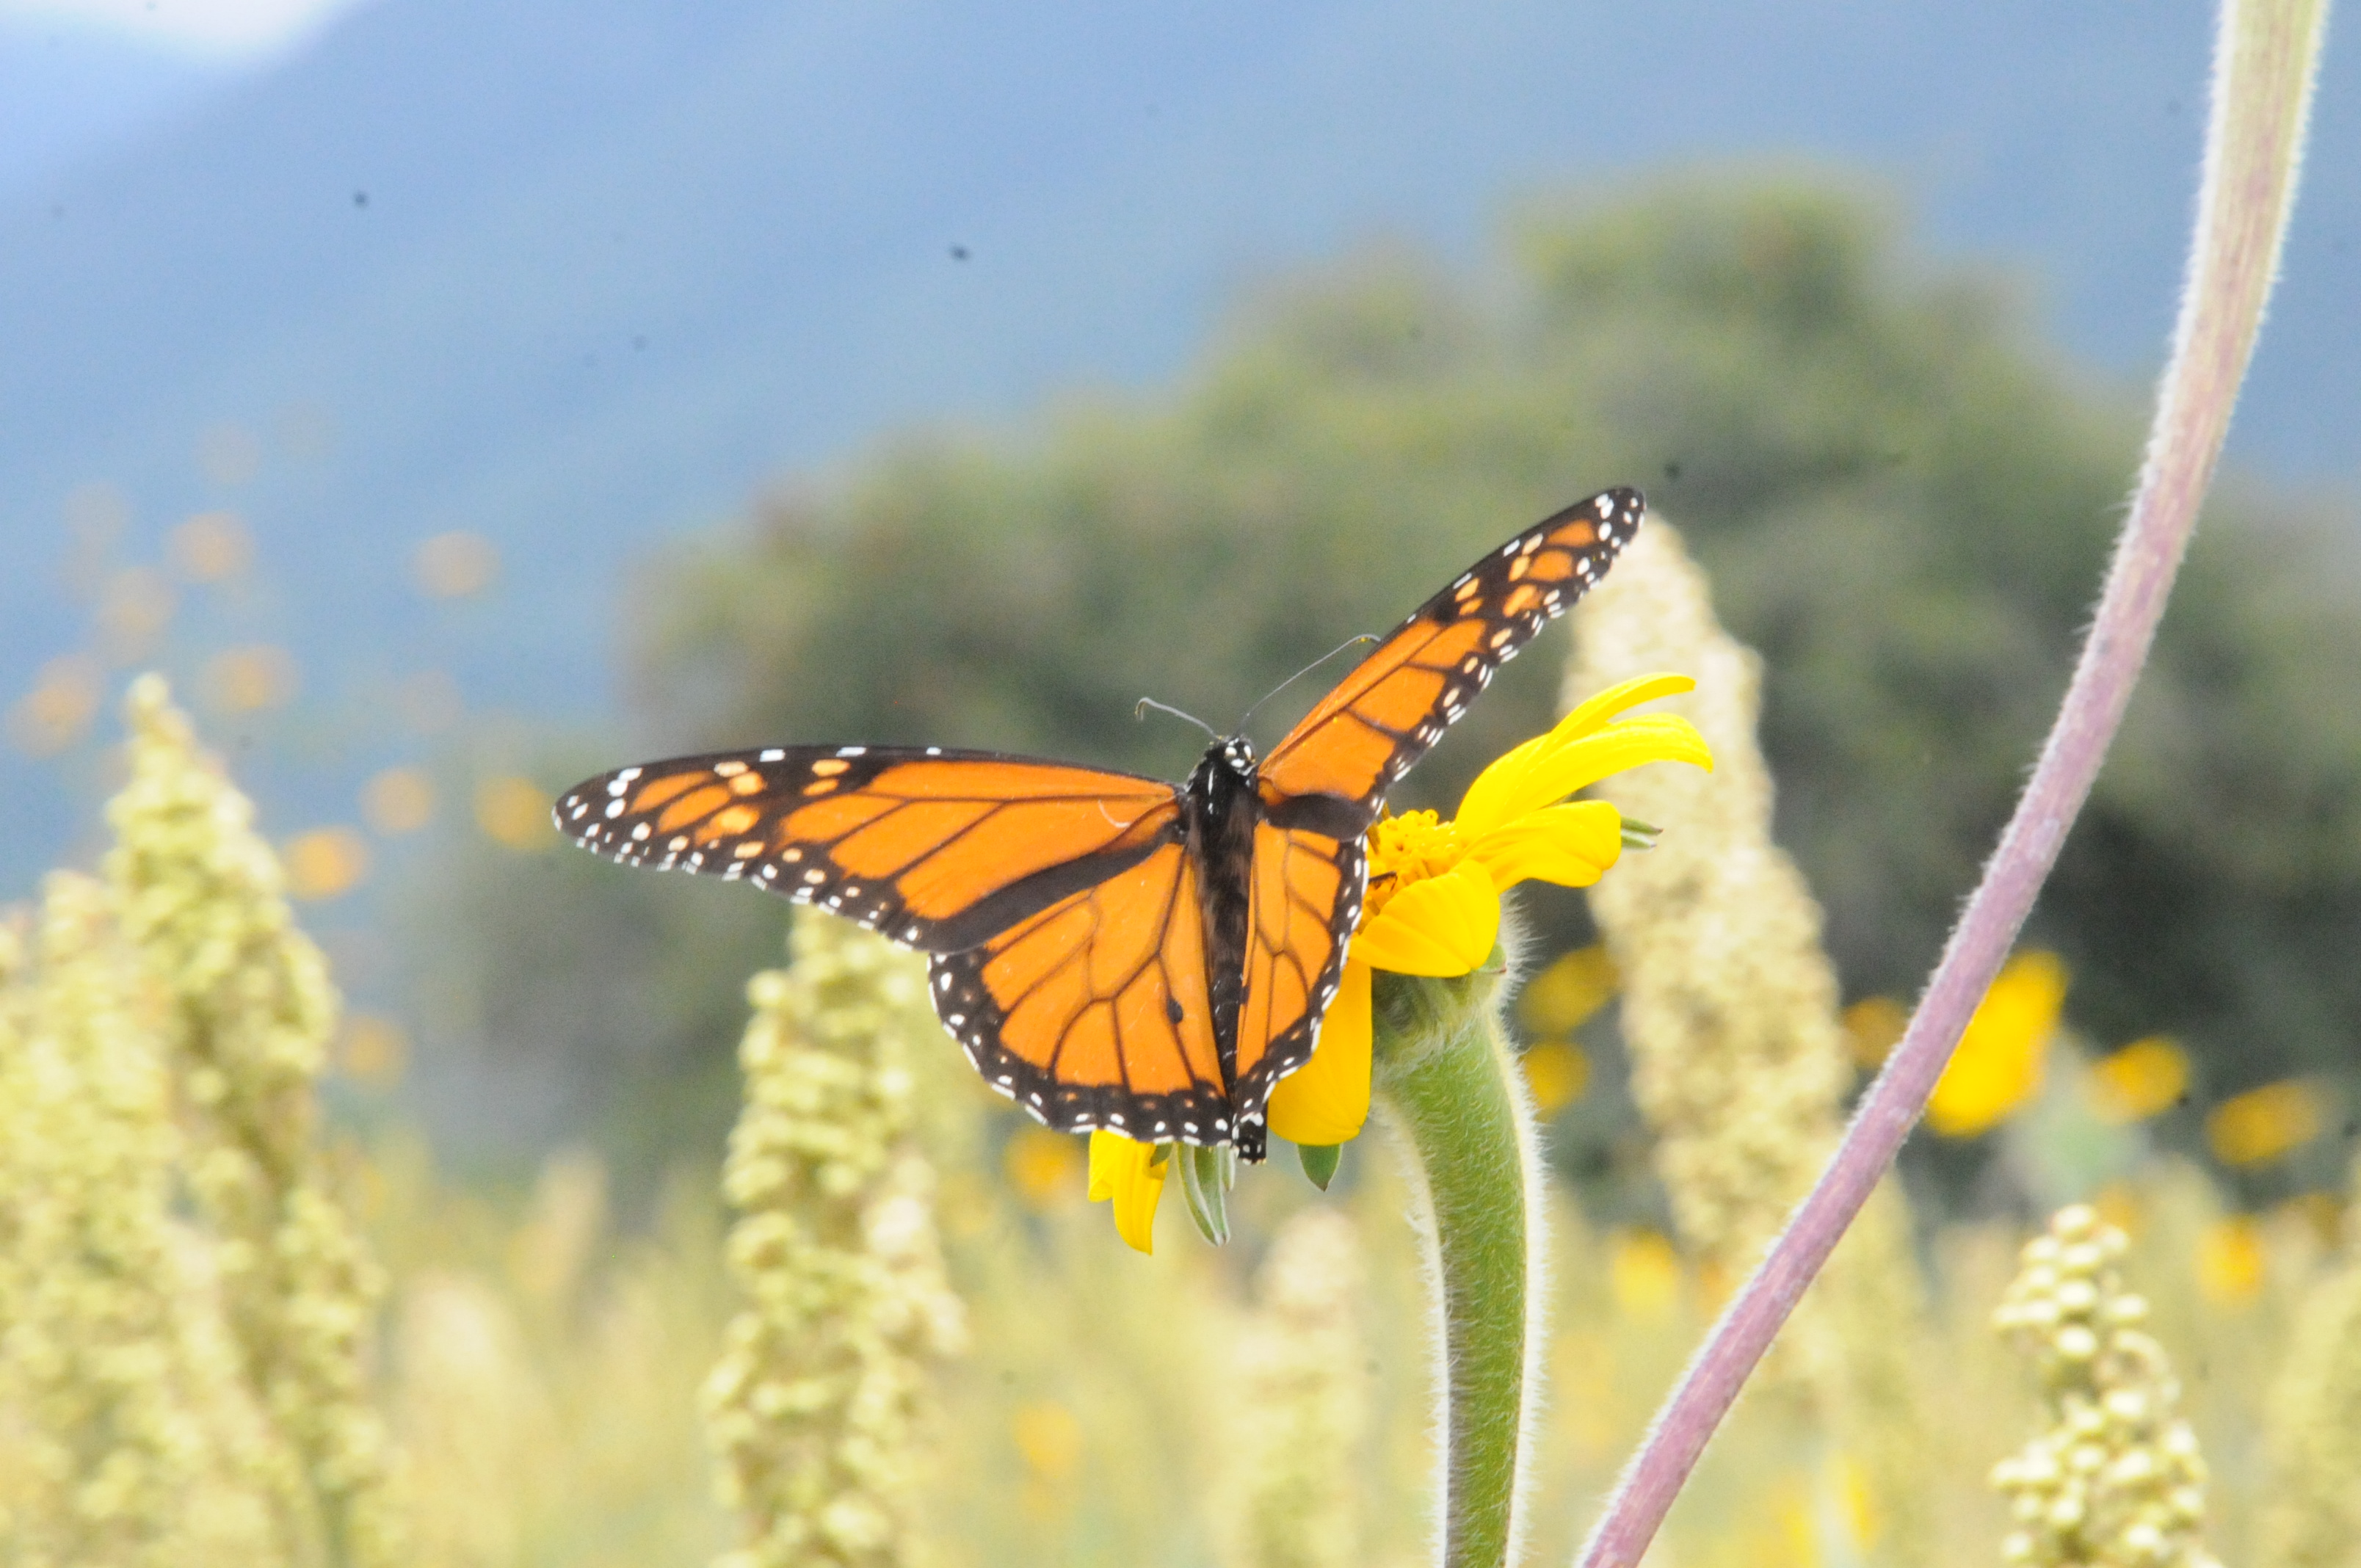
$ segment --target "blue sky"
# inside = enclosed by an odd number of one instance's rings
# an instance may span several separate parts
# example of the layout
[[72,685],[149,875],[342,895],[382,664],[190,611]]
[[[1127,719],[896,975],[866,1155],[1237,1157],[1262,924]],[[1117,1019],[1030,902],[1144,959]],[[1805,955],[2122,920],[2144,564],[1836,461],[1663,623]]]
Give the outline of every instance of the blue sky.
[[353,5],[357,0],[0,0],[0,22],[65,26],[111,35],[126,41],[214,61],[255,64],[294,44]]
[[[1521,197],[1736,159],[1839,166],[1893,192],[1922,254],[2009,269],[2065,353],[2136,395],[2169,330],[2202,115],[2210,8],[2191,0],[1960,0],[1895,8],[1843,0],[1663,0],[1643,9],[1583,0],[1136,0],[1047,7],[978,0],[0,0],[0,710],[35,688],[55,660],[102,656],[91,605],[59,591],[81,502],[103,483],[126,517],[107,568],[133,582],[177,581],[169,541],[189,519],[234,509],[258,540],[254,591],[201,623],[211,590],[186,587],[174,631],[192,669],[224,639],[286,646],[303,666],[301,769],[246,765],[274,822],[289,828],[348,810],[360,776],[392,758],[345,755],[322,736],[388,682],[445,668],[478,711],[612,721],[617,639],[636,571],[684,531],[721,521],[777,484],[825,484],[885,433],[939,422],[1021,426],[1079,388],[1153,389],[1182,374],[1242,286],[1390,236],[1473,266]],[[2233,442],[2233,459],[2297,484],[2351,487],[2361,400],[2351,258],[2361,253],[2361,49],[2334,35],[2283,289]],[[0,876],[19,884],[88,833],[90,777],[0,747],[0,787],[24,804]],[[482,535],[507,564],[497,594],[467,616],[418,599],[408,563],[446,530]],[[266,453],[258,477],[222,478],[222,441]]]

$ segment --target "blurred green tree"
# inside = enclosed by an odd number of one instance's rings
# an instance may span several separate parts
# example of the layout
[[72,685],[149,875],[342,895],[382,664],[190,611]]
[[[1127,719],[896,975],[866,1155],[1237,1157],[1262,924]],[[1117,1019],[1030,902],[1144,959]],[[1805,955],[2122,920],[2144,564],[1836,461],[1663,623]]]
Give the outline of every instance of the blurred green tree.
[[[774,740],[923,741],[1045,752],[1179,777],[1202,738],[1133,706],[1148,695],[1224,727],[1280,680],[1357,632],[1380,632],[1479,552],[1567,500],[1611,483],[1641,483],[1712,573],[1724,619],[1766,657],[1766,747],[1780,784],[1779,832],[1813,878],[1849,993],[1908,992],[1925,974],[2053,709],[2138,456],[2139,398],[2077,369],[2041,342],[2005,279],[1913,257],[1891,202],[1821,172],[1750,170],[1686,178],[1528,210],[1507,232],[1508,266],[1466,278],[1404,250],[1376,250],[1268,289],[1246,303],[1180,389],[1074,400],[1022,432],[906,434],[659,561],[634,626],[635,685],[657,750]],[[2125,738],[2038,912],[2034,934],[2075,967],[2070,1014],[2103,1045],[2169,1030],[2199,1053],[2201,1101],[2295,1069],[2353,1071],[2361,892],[2361,633],[2348,507],[2233,484],[2213,510]],[[1546,722],[1564,647],[1559,630],[1514,666],[1407,784],[1396,805],[1448,805],[1485,760]],[[1256,717],[1267,742],[1325,687],[1323,671]],[[575,985],[597,985],[611,958],[546,951]],[[1539,912],[1553,946],[1581,937],[1579,909],[1553,902]]]

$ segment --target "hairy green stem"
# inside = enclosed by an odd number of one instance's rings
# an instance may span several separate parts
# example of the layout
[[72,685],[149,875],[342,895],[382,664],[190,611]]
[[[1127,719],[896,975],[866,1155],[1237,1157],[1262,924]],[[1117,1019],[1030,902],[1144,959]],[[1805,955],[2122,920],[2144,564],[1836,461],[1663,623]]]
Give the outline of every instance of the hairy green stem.
[[1916,1124],[1976,1003],[1997,972],[2090,788],[2130,698],[2219,454],[2272,283],[2301,160],[2304,125],[2326,12],[2326,0],[2224,0],[2217,36],[2213,113],[2188,282],[2140,481],[2070,688],[2015,814],[1948,944],[1904,1038],[1863,1098],[1837,1153],[1754,1275],[1737,1294],[1653,1425],[1578,1560],[1582,1568],[1631,1568],[1640,1558],[1741,1387]]
[[1453,981],[1378,977],[1374,1085],[1390,1126],[1399,1135],[1414,1190],[1437,1324],[1442,1561],[1445,1568],[1502,1568],[1519,1556],[1532,1411],[1538,1399],[1541,1275],[1538,1161],[1533,1120],[1517,1063],[1502,1036],[1492,1001],[1497,973]]

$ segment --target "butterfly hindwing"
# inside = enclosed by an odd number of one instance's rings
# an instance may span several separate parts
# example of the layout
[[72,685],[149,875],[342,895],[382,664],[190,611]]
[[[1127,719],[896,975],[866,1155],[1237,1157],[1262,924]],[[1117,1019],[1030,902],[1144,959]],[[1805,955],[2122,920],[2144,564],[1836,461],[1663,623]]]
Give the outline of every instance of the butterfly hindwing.
[[1262,762],[1259,777],[1267,810],[1293,798],[1323,795],[1352,805],[1360,829],[1375,820],[1386,790],[1427,751],[1503,664],[1598,579],[1638,527],[1645,503],[1637,490],[1618,488],[1571,506],[1494,550],[1414,612],[1313,708]]
[[773,748],[681,758],[629,768],[585,781],[555,804],[557,826],[584,847],[618,861],[742,880],[859,921],[906,945],[935,953],[971,948],[1071,894],[1135,865],[1174,839],[1180,804],[1170,784],[1130,774],[995,754],[929,749],[847,746]]
[[1214,1039],[1198,871],[1182,846],[1173,842],[1094,886],[1078,891],[973,949],[937,956],[929,974],[938,1012],[987,1081],[1057,1131],[1112,1130],[1137,1139],[1210,1145],[1230,1140],[1231,1111]]
[[1235,1063],[1236,1144],[1245,1158],[1261,1159],[1266,1135],[1264,1107],[1276,1082],[1309,1060],[1319,1027],[1341,980],[1348,937],[1358,919],[1366,877],[1365,850],[1360,835],[1334,836],[1306,828],[1288,828],[1265,820],[1256,826],[1244,964],[1245,1000],[1240,1011]]

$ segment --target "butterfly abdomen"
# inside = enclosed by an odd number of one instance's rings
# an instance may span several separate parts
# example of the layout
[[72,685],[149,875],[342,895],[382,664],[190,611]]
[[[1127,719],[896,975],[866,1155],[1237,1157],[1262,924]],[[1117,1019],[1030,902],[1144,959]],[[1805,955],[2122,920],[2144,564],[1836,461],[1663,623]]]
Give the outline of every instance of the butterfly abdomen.
[[1211,747],[1181,789],[1181,834],[1200,878],[1206,971],[1215,1040],[1225,1089],[1234,1088],[1236,1078],[1237,1022],[1245,996],[1244,967],[1251,889],[1254,833],[1259,812],[1251,745],[1239,737]]

